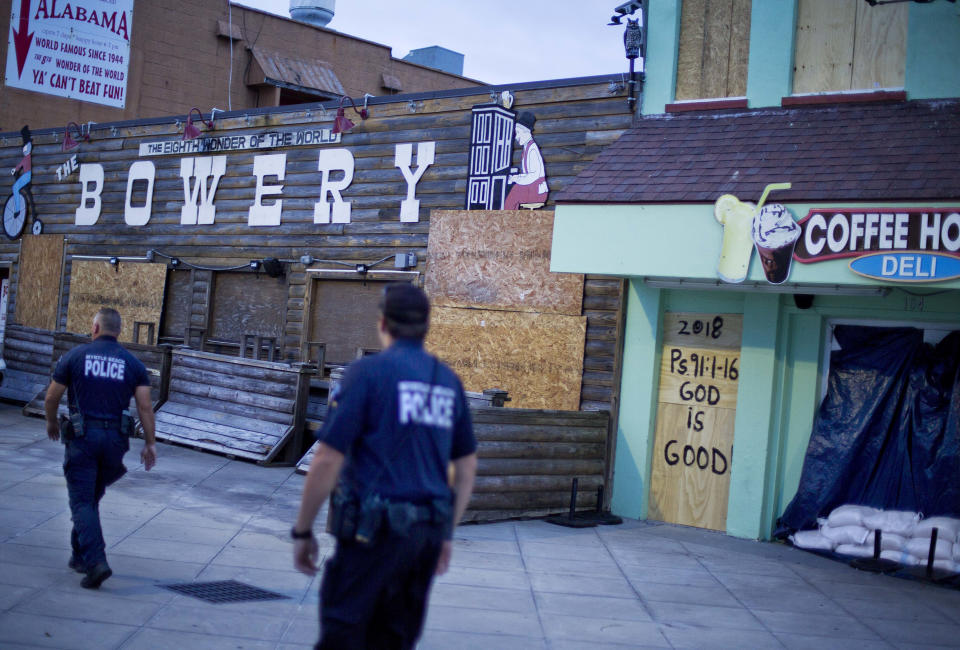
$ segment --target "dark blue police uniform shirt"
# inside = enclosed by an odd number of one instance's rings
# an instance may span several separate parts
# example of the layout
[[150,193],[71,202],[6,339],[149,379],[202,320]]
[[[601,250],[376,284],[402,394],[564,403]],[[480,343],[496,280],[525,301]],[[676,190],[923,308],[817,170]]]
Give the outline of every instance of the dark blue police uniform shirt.
[[436,498],[448,498],[447,462],[475,453],[477,446],[466,399],[460,380],[451,369],[428,354],[418,340],[397,339],[386,351],[354,361],[348,368],[318,438],[347,457],[342,480],[359,494],[376,493],[386,498],[424,503]]
[[78,405],[81,414],[87,417],[107,419],[119,419],[122,413],[128,406],[136,388],[140,386],[150,386],[146,366],[118,343],[115,337],[102,335],[90,343],[79,346],[63,355],[54,370],[53,377],[55,381],[68,387],[68,401],[72,413]]

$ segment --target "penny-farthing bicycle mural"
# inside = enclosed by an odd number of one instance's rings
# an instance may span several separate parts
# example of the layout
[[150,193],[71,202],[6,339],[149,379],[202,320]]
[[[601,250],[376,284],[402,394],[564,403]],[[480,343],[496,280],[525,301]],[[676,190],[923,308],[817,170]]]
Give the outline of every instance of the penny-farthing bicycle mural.
[[[34,213],[34,207],[31,189],[32,173],[32,141],[29,129],[26,125],[20,130],[23,141],[23,158],[10,172],[16,177],[11,192],[4,201],[3,206],[2,223],[4,232],[9,239],[16,239],[20,237],[29,219]],[[34,234],[41,234],[43,229],[43,223],[35,217],[31,231]]]

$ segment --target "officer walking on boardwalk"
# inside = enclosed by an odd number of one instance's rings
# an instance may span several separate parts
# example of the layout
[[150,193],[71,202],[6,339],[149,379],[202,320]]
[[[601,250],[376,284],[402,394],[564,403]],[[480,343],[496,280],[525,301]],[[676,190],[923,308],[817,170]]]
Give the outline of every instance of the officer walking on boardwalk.
[[[422,349],[429,321],[429,302],[424,292],[410,284],[397,284],[385,288],[378,328],[384,352],[357,360],[348,368],[338,394],[331,400],[329,415],[319,436],[321,441],[306,478],[299,514],[293,529],[295,568],[309,576],[317,573],[318,546],[311,527],[324,500],[333,492],[330,532],[338,539],[335,554],[327,564],[321,588],[321,637],[316,649],[413,648],[421,632],[432,575],[445,573],[451,557],[453,528],[467,507],[476,471],[476,442],[462,385],[454,372]],[[447,466],[452,459],[455,472],[453,495],[448,484]]]
[[[98,507],[106,488],[127,472],[121,460],[129,447],[129,437],[133,432],[133,418],[124,413],[134,395],[145,439],[141,458],[147,471],[156,463],[155,431],[148,374],[144,365],[116,341],[121,329],[121,316],[115,309],[103,308],[93,317],[92,342],[75,348],[64,355],[58,363],[46,393],[45,410],[48,437],[55,442],[63,437],[65,445],[64,473],[66,478],[73,524],[71,535],[72,555],[68,566],[85,575],[80,584],[83,588],[96,589],[113,573],[107,563]],[[58,420],[58,408],[61,397],[67,388],[70,417],[61,424]]]

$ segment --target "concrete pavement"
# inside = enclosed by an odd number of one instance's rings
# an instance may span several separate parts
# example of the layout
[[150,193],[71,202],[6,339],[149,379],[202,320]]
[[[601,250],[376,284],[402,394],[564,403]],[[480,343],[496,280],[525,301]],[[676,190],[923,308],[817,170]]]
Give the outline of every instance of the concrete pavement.
[[[960,591],[860,572],[844,565],[780,545],[751,542],[697,529],[630,521],[621,526],[572,530],[534,520],[459,527],[451,571],[435,584],[421,649],[546,649],[650,647],[672,648],[907,648],[960,646]],[[161,443],[157,468],[147,474],[139,464],[140,441],[133,440],[126,476],[109,490],[100,507],[113,575],[98,592],[79,588],[79,576],[68,568],[70,519],[62,470],[62,447],[46,440],[42,420],[22,417],[18,407],[0,403],[0,648],[245,649],[310,648],[317,636],[318,582],[292,570],[289,532],[304,479],[290,468],[269,468]],[[288,596],[283,600],[213,605],[163,589],[161,584],[232,579]],[[333,549],[325,535],[321,542],[327,556]]]

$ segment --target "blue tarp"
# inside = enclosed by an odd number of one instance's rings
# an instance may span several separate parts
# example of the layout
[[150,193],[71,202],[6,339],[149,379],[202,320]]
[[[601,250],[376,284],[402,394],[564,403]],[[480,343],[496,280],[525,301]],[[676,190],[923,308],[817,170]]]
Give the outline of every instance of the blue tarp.
[[816,526],[816,517],[825,516],[841,504],[859,504],[883,509],[921,512],[925,516],[960,516],[960,330],[951,333],[935,346],[923,342],[923,331],[912,328],[887,328],[852,326],[836,326],[833,333],[841,349],[831,354],[827,393],[818,411],[802,471],[799,490],[779,520],[778,536]]

